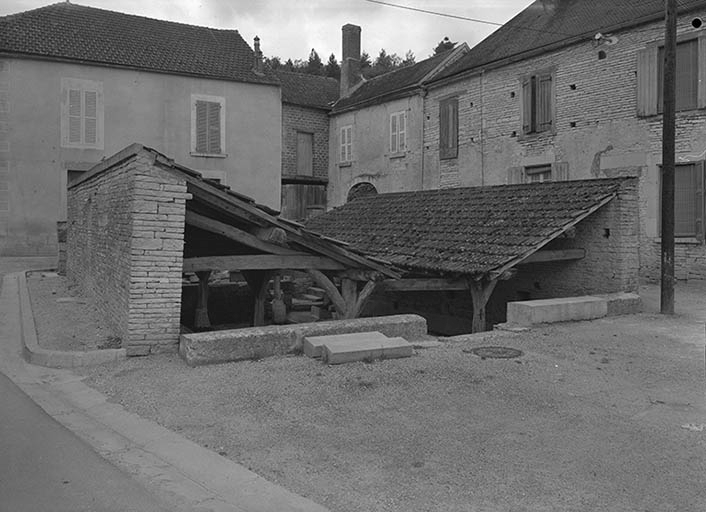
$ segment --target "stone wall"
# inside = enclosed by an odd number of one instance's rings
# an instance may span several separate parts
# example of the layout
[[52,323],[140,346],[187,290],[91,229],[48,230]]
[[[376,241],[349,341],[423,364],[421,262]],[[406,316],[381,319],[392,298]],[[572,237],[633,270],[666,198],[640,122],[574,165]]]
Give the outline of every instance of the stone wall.
[[[664,39],[664,22],[656,22],[611,34],[615,38],[596,41],[592,37],[568,47],[493,69],[483,70],[457,81],[432,85],[425,101],[424,172],[432,181],[424,183],[426,188],[507,184],[510,168],[560,163],[568,166],[568,179],[584,179],[630,175],[639,177],[641,277],[651,281],[659,278],[659,178],[661,159],[661,115],[637,116],[637,52]],[[521,77],[541,71],[553,71],[554,100],[554,130],[523,136],[520,117]],[[706,159],[706,109],[677,112],[677,162],[687,162]],[[439,160],[439,102],[452,95],[459,99],[459,155],[457,159]],[[706,278],[706,246],[695,239],[678,238],[675,259],[676,275],[681,278]],[[702,36],[703,30],[695,30],[690,23],[694,17],[706,17],[706,9],[679,17],[678,34],[685,37]]]
[[318,109],[310,108],[284,103],[282,107],[282,176],[297,176],[297,132],[313,133],[314,137],[313,158],[313,177],[328,179],[329,124],[329,119],[326,111]]
[[179,334],[185,214],[185,203],[188,198],[185,181],[172,173],[154,166],[154,157],[143,149],[125,160],[109,164],[104,169],[71,187],[68,194],[67,257],[67,276],[71,285],[77,286],[83,295],[94,302],[106,319],[113,333],[120,338],[129,355],[140,355],[167,350],[176,350]]

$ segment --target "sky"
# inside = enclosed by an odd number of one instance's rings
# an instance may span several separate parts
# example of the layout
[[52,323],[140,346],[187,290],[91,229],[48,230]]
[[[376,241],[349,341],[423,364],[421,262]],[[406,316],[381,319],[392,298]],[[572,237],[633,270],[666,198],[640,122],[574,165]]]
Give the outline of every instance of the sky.
[[[445,17],[374,3],[368,0],[72,0],[73,3],[183,23],[226,29],[237,29],[252,48],[254,36],[260,37],[264,56],[307,60],[312,47],[326,61],[332,52],[339,61],[341,57],[341,27],[349,22],[362,27],[361,47],[374,59],[382,48],[401,57],[411,50],[418,62],[430,56],[438,43],[446,36],[454,42],[465,42],[473,46],[497,29],[497,25],[487,24]],[[509,20],[533,1],[525,0],[384,0],[390,3],[467,18],[472,18],[501,24]],[[37,8],[56,2],[51,0],[0,0],[0,16]]]

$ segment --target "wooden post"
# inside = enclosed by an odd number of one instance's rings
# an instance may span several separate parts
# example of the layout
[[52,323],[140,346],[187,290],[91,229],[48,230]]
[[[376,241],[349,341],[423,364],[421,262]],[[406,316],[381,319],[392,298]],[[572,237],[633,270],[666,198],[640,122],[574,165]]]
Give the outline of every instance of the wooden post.
[[488,282],[485,279],[478,281],[469,278],[468,283],[471,294],[473,307],[472,328],[472,333],[482,332],[486,330],[486,305],[497,283],[497,279],[493,279]]
[[355,308],[358,298],[357,281],[346,278],[341,279],[341,294],[345,303],[344,319],[355,318],[352,316],[355,312]]
[[675,118],[676,60],[677,4],[676,0],[665,0],[665,16],[666,20],[665,33],[663,89],[663,126],[662,159],[661,224],[661,283],[660,306],[662,314],[674,314],[674,192],[675,154]]
[[331,280],[322,272],[320,270],[310,269],[307,272],[321,288],[323,288],[333,304],[340,318],[345,318],[346,312],[346,303],[338,290]]
[[200,271],[195,273],[199,279],[199,285],[195,312],[194,325],[195,330],[209,329],[211,326],[208,314],[208,305],[209,289],[208,282],[212,271]]
[[248,284],[255,298],[253,321],[253,326],[261,326],[265,324],[265,302],[268,284],[272,273],[268,271],[243,271],[242,273]]

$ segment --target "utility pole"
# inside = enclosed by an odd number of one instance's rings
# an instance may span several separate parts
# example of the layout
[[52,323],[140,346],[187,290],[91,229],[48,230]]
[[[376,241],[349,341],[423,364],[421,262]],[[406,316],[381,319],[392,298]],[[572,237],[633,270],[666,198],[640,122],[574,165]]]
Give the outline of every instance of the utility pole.
[[676,78],[675,74],[676,64],[676,27],[677,15],[676,0],[665,0],[665,18],[666,22],[665,31],[663,87],[663,133],[662,156],[661,227],[661,299],[660,308],[662,314],[674,314],[674,184],[675,162],[675,128]]

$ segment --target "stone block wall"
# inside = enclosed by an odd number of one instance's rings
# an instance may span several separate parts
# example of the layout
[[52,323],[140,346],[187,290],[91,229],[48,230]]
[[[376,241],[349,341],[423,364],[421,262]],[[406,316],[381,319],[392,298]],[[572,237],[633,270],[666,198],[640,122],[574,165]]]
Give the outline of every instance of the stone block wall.
[[329,119],[326,111],[318,109],[304,107],[285,103],[282,107],[282,176],[297,176],[297,132],[305,132],[314,134],[313,161],[313,177],[328,180],[329,131]]
[[67,276],[71,285],[77,286],[84,296],[94,301],[107,320],[113,334],[120,338],[129,355],[143,355],[153,352],[176,350],[179,336],[185,214],[186,201],[189,197],[184,179],[154,165],[154,156],[144,149],[122,161],[118,161],[71,187],[68,193],[67,255]]

